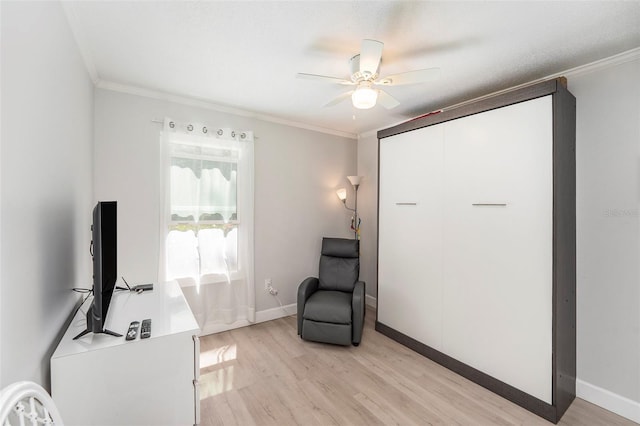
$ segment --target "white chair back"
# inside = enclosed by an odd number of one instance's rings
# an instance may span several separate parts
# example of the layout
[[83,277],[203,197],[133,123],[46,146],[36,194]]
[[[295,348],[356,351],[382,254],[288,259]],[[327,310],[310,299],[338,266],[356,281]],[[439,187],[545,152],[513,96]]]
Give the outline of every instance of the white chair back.
[[64,426],[59,413],[52,399],[46,391],[39,385],[35,383],[27,381],[21,381],[9,385],[0,391],[0,426],[32,426],[49,425]]

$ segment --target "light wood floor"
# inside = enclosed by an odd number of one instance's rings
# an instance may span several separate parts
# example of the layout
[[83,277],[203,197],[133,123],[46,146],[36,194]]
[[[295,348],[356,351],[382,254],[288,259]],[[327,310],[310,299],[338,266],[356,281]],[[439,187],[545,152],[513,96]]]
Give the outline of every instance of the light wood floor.
[[[550,425],[547,421],[438,365],[375,331],[373,325],[376,312],[368,310],[363,338],[360,347],[343,347],[302,341],[297,335],[295,316],[280,319],[201,338],[201,425],[420,425]],[[634,423],[577,398],[559,423],[563,425],[630,425]]]

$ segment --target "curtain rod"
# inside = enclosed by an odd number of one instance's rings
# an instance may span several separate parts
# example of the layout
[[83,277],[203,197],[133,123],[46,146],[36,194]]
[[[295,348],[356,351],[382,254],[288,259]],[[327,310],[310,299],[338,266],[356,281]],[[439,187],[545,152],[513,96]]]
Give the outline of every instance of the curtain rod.
[[[149,120],[153,123],[155,123],[164,124],[164,120],[153,119]],[[254,134],[253,138],[254,140],[258,140],[259,138]]]

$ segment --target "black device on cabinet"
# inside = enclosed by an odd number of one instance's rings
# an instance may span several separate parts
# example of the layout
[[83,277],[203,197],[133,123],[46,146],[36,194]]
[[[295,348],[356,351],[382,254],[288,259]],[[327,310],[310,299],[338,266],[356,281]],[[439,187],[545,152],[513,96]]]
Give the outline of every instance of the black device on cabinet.
[[93,261],[93,301],[86,314],[86,329],[74,338],[74,340],[79,338],[90,332],[108,334],[118,337],[122,335],[104,328],[109,306],[115,286],[117,275],[117,201],[99,201],[93,210],[93,218],[91,250]]

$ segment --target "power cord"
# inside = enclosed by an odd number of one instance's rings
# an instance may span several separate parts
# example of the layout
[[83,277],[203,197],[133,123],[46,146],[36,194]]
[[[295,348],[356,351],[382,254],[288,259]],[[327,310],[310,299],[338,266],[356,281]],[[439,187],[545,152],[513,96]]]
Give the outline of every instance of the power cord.
[[93,294],[93,289],[81,288],[73,288],[72,291],[79,293],[86,294],[79,305],[77,307],[74,311],[71,317],[73,319],[76,315],[79,310],[84,304],[89,297]]
[[[144,288],[139,288],[147,285],[137,286],[131,287],[123,276],[121,277],[126,286],[126,288],[118,286],[114,287],[118,290],[125,291],[134,292],[138,294],[142,294],[145,290]],[[151,284],[151,290],[153,286]]]
[[269,294],[270,294],[276,299],[284,313],[288,316],[294,315],[296,313],[289,313],[282,303],[278,296],[277,297],[278,291],[274,288],[270,286],[269,286],[268,290]]
[[130,287],[128,283],[123,276],[121,277],[126,286],[126,288],[118,286],[114,287],[118,290],[127,291],[133,291],[131,287]]

